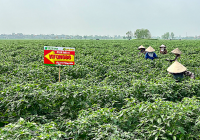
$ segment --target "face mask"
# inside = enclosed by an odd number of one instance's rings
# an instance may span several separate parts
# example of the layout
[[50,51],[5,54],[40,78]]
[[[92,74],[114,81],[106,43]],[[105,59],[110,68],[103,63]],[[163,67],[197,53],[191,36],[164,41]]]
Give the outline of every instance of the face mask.
[[164,48],[161,48],[161,51],[164,51]]
[[151,57],[153,57],[153,52],[149,52],[148,55]]

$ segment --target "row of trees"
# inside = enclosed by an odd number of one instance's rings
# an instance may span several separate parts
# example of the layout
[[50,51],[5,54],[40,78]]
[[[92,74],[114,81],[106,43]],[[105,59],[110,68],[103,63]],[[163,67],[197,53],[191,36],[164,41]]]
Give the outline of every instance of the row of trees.
[[[130,40],[131,38],[132,40],[133,36],[138,39],[150,39],[151,38],[151,34],[149,30],[147,29],[138,29],[134,32],[134,36],[132,32],[133,31],[128,31],[126,34],[126,38]],[[169,38],[174,39],[174,34],[172,31],[171,34],[168,32],[166,33],[163,35],[162,34],[162,39],[171,39]]]
[[174,33],[172,31],[171,34],[168,32],[166,33],[163,35],[162,34],[162,39],[170,39],[168,38],[174,39]]
[[[147,29],[138,29],[134,32],[134,36],[138,39],[147,39],[151,38],[151,35],[149,30]],[[132,31],[128,31],[126,34],[128,40],[129,38],[129,40],[133,38],[133,34]]]

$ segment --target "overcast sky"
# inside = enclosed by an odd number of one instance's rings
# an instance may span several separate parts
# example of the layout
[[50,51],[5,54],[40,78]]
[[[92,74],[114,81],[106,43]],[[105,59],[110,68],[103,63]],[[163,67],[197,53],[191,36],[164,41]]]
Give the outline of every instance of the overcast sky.
[[200,0],[0,0],[0,34],[22,33],[25,34],[54,34],[77,35],[125,35],[128,30],[133,32],[137,29],[145,28],[150,31],[152,36],[160,36],[167,32],[174,32],[175,36],[191,36],[200,35]]

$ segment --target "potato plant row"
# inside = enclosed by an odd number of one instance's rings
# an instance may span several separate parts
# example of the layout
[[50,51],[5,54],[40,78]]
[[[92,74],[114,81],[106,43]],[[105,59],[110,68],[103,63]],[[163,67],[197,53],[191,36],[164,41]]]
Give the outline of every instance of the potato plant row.
[[[196,40],[109,40],[0,40],[0,75],[0,139],[66,139],[70,138],[77,139],[200,139],[200,76],[200,41]],[[61,83],[58,82],[58,67],[43,66],[43,46],[75,47],[75,67],[61,67]],[[174,59],[175,55],[170,52],[177,47],[181,50],[182,54],[178,61],[195,74],[195,80],[186,76],[182,82],[175,82],[172,75],[168,74],[167,68],[172,64],[164,59]],[[138,56],[138,48],[141,44],[145,47],[152,46],[159,58],[154,60],[145,60],[144,55]],[[164,55],[159,54],[161,44],[167,45],[168,54]]]

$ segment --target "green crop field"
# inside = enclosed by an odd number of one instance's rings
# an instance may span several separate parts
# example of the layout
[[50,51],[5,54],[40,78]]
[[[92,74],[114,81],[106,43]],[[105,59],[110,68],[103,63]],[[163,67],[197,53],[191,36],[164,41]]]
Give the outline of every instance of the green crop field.
[[[179,140],[200,139],[200,41],[192,40],[119,40],[0,40],[0,126],[0,140],[23,140],[32,139],[59,140],[66,139],[70,137],[74,139],[115,140],[122,139],[126,140],[139,139]],[[58,82],[58,67],[43,66],[43,60],[44,46],[75,47],[75,67],[61,67],[61,83]],[[182,82],[175,82],[171,74],[168,74],[167,68],[172,64],[164,59],[174,59],[175,55],[170,52],[177,47],[181,50],[182,54],[178,61],[190,71],[195,74],[195,80],[185,76]],[[144,55],[138,56],[138,48],[141,44],[146,47],[152,46],[159,58],[154,60],[145,60]],[[159,54],[161,44],[167,45],[168,54],[164,55]]]

